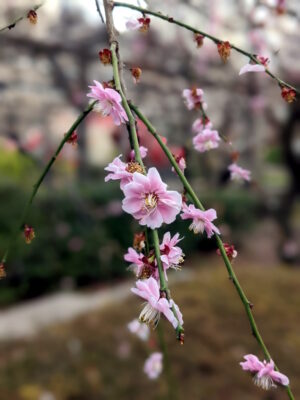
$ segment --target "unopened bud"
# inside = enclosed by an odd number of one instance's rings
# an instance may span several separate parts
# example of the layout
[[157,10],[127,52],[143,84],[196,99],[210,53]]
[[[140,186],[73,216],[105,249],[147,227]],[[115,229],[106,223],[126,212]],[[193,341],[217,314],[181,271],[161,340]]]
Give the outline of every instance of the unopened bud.
[[102,64],[107,65],[111,64],[112,62],[112,54],[110,49],[109,49],[106,48],[100,51],[99,52],[99,58]]
[[[231,245],[227,243],[224,243],[223,245],[227,256],[230,261],[232,261],[232,259],[236,258],[238,254],[236,250],[235,249],[234,245]],[[220,257],[222,255],[220,249],[218,249],[217,252],[217,253]]]
[[143,232],[139,232],[134,234],[133,247],[136,250],[140,252],[145,248],[145,242],[146,238],[145,237],[145,233]]
[[178,335],[178,339],[181,345],[185,344],[184,343],[185,336],[183,332],[180,332]]
[[78,143],[78,135],[76,131],[73,131],[69,138],[68,137],[67,143],[71,144],[72,146],[77,147]]
[[218,52],[220,56],[224,63],[225,62],[226,62],[230,56],[231,50],[231,46],[228,40],[223,42],[219,42],[217,45]]
[[145,33],[149,30],[150,24],[151,21],[149,17],[145,17],[147,18],[139,18],[138,21],[141,25],[142,24],[140,28],[139,29],[140,32]]
[[2,263],[0,263],[0,279],[2,279],[6,277],[5,265],[2,261]]
[[30,244],[35,237],[35,233],[34,228],[26,224],[24,227],[24,232],[25,242],[28,244]]
[[196,42],[197,48],[201,48],[203,45],[204,36],[203,35],[198,33],[194,33],[194,41]]
[[28,13],[27,15],[27,19],[28,18],[30,23],[35,25],[37,22],[38,17],[36,11],[31,9]]
[[142,69],[138,67],[134,67],[130,69],[135,85],[136,84],[139,82],[142,72]]
[[282,86],[281,95],[282,97],[286,102],[291,103],[296,100],[296,94],[295,90],[292,89],[284,86],[283,88]]

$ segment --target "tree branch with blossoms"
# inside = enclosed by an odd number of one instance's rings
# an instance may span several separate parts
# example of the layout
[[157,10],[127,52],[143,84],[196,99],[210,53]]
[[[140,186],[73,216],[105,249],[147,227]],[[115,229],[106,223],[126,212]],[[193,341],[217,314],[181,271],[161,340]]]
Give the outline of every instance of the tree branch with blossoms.
[[200,48],[202,46],[204,38],[208,38],[216,44],[219,53],[224,62],[226,62],[230,55],[231,49],[232,49],[245,56],[255,65],[259,67],[256,71],[263,71],[278,83],[281,89],[281,94],[284,99],[289,102],[294,101],[296,94],[300,95],[300,90],[288,83],[284,81],[269,70],[267,66],[268,62],[268,59],[249,52],[227,41],[223,40],[205,32],[173,18],[169,16],[165,15],[160,12],[156,12],[131,4],[116,1],[114,3],[114,7],[123,7],[139,11],[144,15],[151,15],[168,22],[179,26],[194,33],[196,42],[198,43]]

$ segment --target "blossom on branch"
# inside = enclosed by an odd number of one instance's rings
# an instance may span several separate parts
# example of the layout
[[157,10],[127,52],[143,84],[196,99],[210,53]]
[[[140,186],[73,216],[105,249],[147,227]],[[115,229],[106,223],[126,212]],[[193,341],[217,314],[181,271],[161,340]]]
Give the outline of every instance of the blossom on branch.
[[220,137],[217,130],[204,129],[204,130],[196,135],[193,139],[193,143],[196,150],[202,153],[218,147],[219,145]]
[[158,378],[161,373],[163,368],[163,364],[162,361],[163,357],[162,353],[158,352],[153,352],[146,360],[144,366],[144,371],[146,375],[147,375],[149,379],[154,380]]
[[203,90],[199,88],[193,88],[191,89],[184,89],[182,93],[183,98],[187,108],[190,110],[197,108],[199,108],[202,106],[203,110],[207,108],[207,104],[203,101]]
[[249,354],[244,356],[245,361],[240,363],[243,370],[251,372],[254,376],[253,377],[253,382],[258,386],[263,389],[267,390],[271,388],[275,388],[276,386],[274,382],[278,383],[281,385],[285,386],[289,385],[289,381],[288,377],[281,373],[275,370],[275,366],[273,361],[271,359],[269,362],[265,361],[261,362],[255,355]]
[[175,191],[168,191],[167,186],[162,180],[156,168],[150,168],[146,176],[137,172],[133,174],[132,181],[126,185],[123,190],[125,197],[123,201],[123,210],[131,215],[139,221],[140,225],[145,225],[152,229],[158,228],[164,223],[168,224],[173,222],[180,211],[182,203],[181,195]]
[[203,118],[197,118],[192,125],[192,131],[197,134],[198,133],[202,132],[205,129],[211,129],[213,125],[212,125],[211,121],[207,118],[206,117],[204,121],[203,122]]
[[131,263],[130,268],[130,269],[134,271],[135,275],[138,277],[140,277],[144,267],[144,259],[146,259],[146,258],[143,253],[139,253],[134,249],[130,247],[129,249],[128,247],[128,254],[127,252],[124,256],[125,261],[129,262]]
[[184,220],[191,219],[193,220],[189,228],[191,230],[196,234],[200,233],[206,232],[208,238],[212,237],[214,233],[220,234],[219,229],[211,222],[217,218],[216,210],[212,209],[209,209],[205,211],[198,209],[192,204],[188,206],[184,203],[182,210],[181,218]]
[[86,95],[93,99],[98,101],[94,107],[94,110],[100,112],[105,116],[111,116],[114,122],[117,126],[128,121],[127,115],[121,103],[122,101],[120,94],[115,90],[111,88],[104,88],[102,84],[94,79],[95,86],[88,86],[92,90]]
[[287,87],[282,87],[281,94],[282,97],[286,102],[291,103],[296,100],[296,94],[295,90],[292,89]]
[[170,232],[166,232],[163,237],[162,242],[160,246],[161,258],[163,265],[164,270],[167,270],[168,268],[179,269],[184,260],[184,255],[182,249],[176,245],[183,239],[179,237],[179,233],[177,233],[171,238]]
[[120,184],[121,190],[123,190],[125,185],[132,181],[132,173],[128,171],[128,164],[127,164],[120,160],[121,155],[117,156],[112,162],[108,164],[108,166],[104,168],[106,171],[111,172],[104,178],[105,182],[109,181],[110,180],[120,180]]
[[[141,158],[143,159],[147,156],[148,150],[149,149],[143,146],[140,146],[139,149]],[[135,151],[133,150],[131,150],[130,155],[130,159],[135,159]]]
[[129,323],[128,324],[127,326],[129,331],[137,336],[142,340],[144,341],[148,340],[150,333],[149,328],[146,324],[142,323],[141,323],[136,319],[135,319]]
[[230,178],[231,180],[242,181],[242,180],[249,181],[251,180],[251,171],[250,171],[239,166],[235,163],[229,165],[228,169],[230,172]]
[[160,297],[160,291],[158,283],[152,276],[148,280],[138,280],[136,283],[136,288],[132,288],[131,291],[135,294],[147,301],[146,305],[141,312],[139,318],[140,321],[154,326],[155,328],[159,321],[161,313],[166,317],[173,326],[175,330],[178,325],[178,321],[171,309],[172,306],[174,306],[181,326],[183,323],[182,315],[179,310],[175,303],[168,300],[164,297]]

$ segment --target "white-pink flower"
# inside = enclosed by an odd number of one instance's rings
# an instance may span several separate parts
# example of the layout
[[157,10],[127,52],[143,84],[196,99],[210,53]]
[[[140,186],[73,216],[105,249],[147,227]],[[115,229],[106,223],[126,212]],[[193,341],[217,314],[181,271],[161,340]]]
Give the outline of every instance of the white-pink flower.
[[231,180],[235,180],[240,181],[242,180],[249,181],[251,180],[251,171],[242,168],[235,163],[229,165],[228,169],[230,172],[230,176]]
[[141,340],[146,341],[148,340],[150,333],[149,327],[145,323],[141,323],[136,319],[135,319],[129,323],[128,324],[127,326],[130,332],[134,334],[140,338]]
[[184,220],[189,219],[193,219],[192,223],[189,228],[191,230],[196,234],[200,232],[202,233],[205,231],[208,237],[211,238],[214,233],[220,234],[219,229],[211,222],[217,218],[216,210],[212,209],[209,209],[205,211],[198,209],[191,203],[188,207],[185,203],[183,206],[181,217]]
[[255,355],[249,354],[244,356],[245,361],[240,363],[243,370],[251,372],[254,375],[253,380],[255,384],[263,389],[267,390],[271,388],[276,386],[274,382],[278,383],[281,385],[285,386],[289,385],[289,380],[287,376],[275,370],[275,366],[273,361],[271,360],[268,362],[265,361],[261,362]]
[[219,145],[220,137],[217,131],[216,130],[204,129],[204,130],[196,135],[193,139],[193,143],[196,150],[202,153],[218,147]]
[[[139,147],[141,158],[144,159],[146,157],[148,152],[148,148],[144,147],[145,146],[141,146]],[[130,156],[131,159],[135,159],[135,152],[136,151],[132,150],[131,149]]]
[[144,366],[144,371],[148,378],[152,380],[157,379],[160,374],[161,374],[163,367],[163,362],[162,364],[163,357],[162,353],[158,352],[155,352],[150,355],[146,360]]
[[136,288],[132,288],[131,291],[135,294],[146,300],[147,302],[140,314],[139,319],[142,322],[153,325],[155,327],[156,327],[160,318],[161,313],[166,317],[173,326],[175,330],[178,325],[178,321],[171,309],[172,305],[176,310],[180,325],[184,324],[183,323],[182,315],[179,310],[177,305],[172,301],[169,302],[166,298],[160,296],[160,291],[158,283],[152,276],[146,280],[138,280],[136,283]]
[[131,264],[129,268],[134,272],[137,277],[139,277],[141,274],[143,270],[144,266],[144,261],[145,255],[144,257],[143,253],[139,253],[131,247],[127,249],[129,250],[128,251],[124,256],[125,261],[130,262]]
[[128,30],[136,30],[140,29],[143,25],[138,19],[134,18],[130,18],[126,21],[125,25]]
[[264,66],[260,64],[255,64],[247,63],[247,64],[243,66],[240,70],[239,75],[241,75],[250,72],[265,72],[265,66]]
[[177,233],[171,238],[170,232],[166,232],[164,235],[163,240],[160,246],[161,254],[161,260],[163,264],[164,269],[172,268],[176,269],[180,268],[180,264],[182,264],[184,260],[184,255],[182,249],[176,245],[183,239],[179,237],[179,233]]
[[123,191],[124,186],[130,182],[131,181],[132,181],[133,174],[128,171],[127,168],[127,164],[121,161],[120,158],[122,155],[117,156],[112,162],[108,164],[108,166],[104,168],[106,171],[110,172],[105,178],[105,182],[109,181],[110,180],[120,180],[120,186]]
[[212,129],[212,123],[207,119],[203,125],[203,119],[201,118],[197,118],[194,122],[192,126],[192,131],[197,134],[201,132],[205,129]]
[[127,115],[121,103],[122,101],[120,94],[115,90],[111,88],[104,88],[102,84],[94,79],[95,86],[88,86],[92,90],[86,95],[93,99],[98,101],[94,107],[94,110],[101,112],[105,116],[112,116],[113,120],[116,125],[120,125],[121,123],[125,123],[128,119]]
[[152,229],[159,228],[164,223],[170,224],[175,220],[177,215],[180,211],[182,203],[182,197],[177,191],[168,191],[166,184],[162,182],[160,175],[156,168],[149,168],[147,175],[136,172],[133,175],[133,180],[124,187],[124,193],[125,197],[122,204],[124,211],[133,215],[133,217],[139,221],[140,225],[145,225]]
[[199,88],[194,88],[192,89],[184,89],[182,93],[183,98],[187,108],[190,110],[200,107],[201,104],[204,110],[207,108],[207,104],[203,101],[203,90]]

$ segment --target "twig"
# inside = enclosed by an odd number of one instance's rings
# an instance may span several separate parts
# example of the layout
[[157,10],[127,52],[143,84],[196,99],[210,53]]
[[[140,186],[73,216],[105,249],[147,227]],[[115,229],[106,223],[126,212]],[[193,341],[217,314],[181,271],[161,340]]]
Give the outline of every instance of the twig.
[[[0,29],[0,33],[6,30],[10,30],[14,28],[16,25],[16,24],[22,20],[27,18],[28,11],[27,10],[26,14],[19,17],[15,20],[13,21],[8,25]],[[42,3],[40,4],[35,6],[31,8],[32,10],[36,11],[44,4]]]
[[49,161],[37,181],[34,185],[30,196],[24,208],[19,222],[15,230],[12,235],[7,248],[2,258],[1,263],[6,263],[10,250],[16,239],[18,235],[20,230],[24,227],[30,208],[37,193],[42,183],[53,164],[60,153],[65,144],[68,140],[74,131],[78,126],[86,117],[92,110],[96,102],[96,101],[90,104],[78,117],[69,129],[61,141],[57,149],[54,154]]
[[[227,256],[223,243],[219,235],[216,235],[217,246],[219,248],[230,278],[234,284],[240,298],[244,306],[250,325],[253,334],[267,359],[271,360],[272,358],[262,338],[255,321],[251,308],[252,306],[241,286],[235,273],[230,261]],[[140,120],[144,123],[148,130],[157,141],[171,163],[180,179],[185,189],[195,206],[201,210],[205,210],[204,206],[198,198],[190,184],[178,165],[171,152],[162,140],[154,127],[150,122],[140,111],[134,104],[130,104],[131,108]],[[285,388],[290,399],[291,400],[295,399],[289,386]]]
[[101,19],[102,23],[105,23],[105,21],[102,13],[101,10],[99,2],[99,0],[95,0],[96,6],[97,11]]
[[[202,31],[182,22],[163,14],[160,12],[156,12],[140,7],[134,5],[121,2],[114,2],[114,7],[124,7],[139,11],[144,14],[152,15],[156,17],[184,28],[194,33],[198,33],[211,40],[216,44],[222,43],[224,41],[220,39],[203,31]],[[300,90],[294,87],[288,83],[284,81],[271,72],[267,67],[265,71],[270,77],[277,81],[280,87],[287,87],[295,91],[299,96]],[[232,49],[246,56],[256,64],[261,64],[261,62],[257,59],[256,55],[246,51],[230,43]]]

